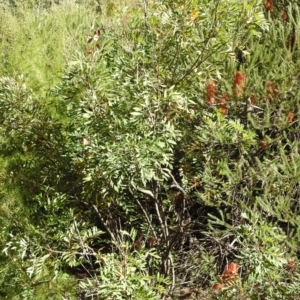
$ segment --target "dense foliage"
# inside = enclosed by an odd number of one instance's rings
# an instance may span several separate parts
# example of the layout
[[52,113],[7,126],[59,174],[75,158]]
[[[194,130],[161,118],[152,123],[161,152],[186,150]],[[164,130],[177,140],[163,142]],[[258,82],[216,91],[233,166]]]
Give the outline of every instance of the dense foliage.
[[8,1],[1,2],[1,43],[2,59],[0,79],[0,194],[1,256],[0,299],[296,299],[300,288],[299,253],[300,234],[299,107],[299,42],[297,38],[300,26],[298,1],[168,0],[104,2],[92,1]]

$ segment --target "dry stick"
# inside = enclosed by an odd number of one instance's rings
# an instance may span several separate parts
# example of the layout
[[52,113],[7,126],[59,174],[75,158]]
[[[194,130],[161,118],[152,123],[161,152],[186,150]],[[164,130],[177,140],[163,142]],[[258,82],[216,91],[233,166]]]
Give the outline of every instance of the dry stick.
[[153,194],[150,190],[143,189],[139,187],[137,187],[137,190],[140,191],[140,192],[145,194],[149,196],[154,199],[155,198]]
[[134,196],[131,190],[130,191],[130,192],[132,195],[134,199],[135,200],[142,211],[144,215],[151,230],[156,240],[157,240],[157,236],[153,227],[150,220],[149,216],[141,204],[139,200],[135,197]]
[[[169,248],[169,242],[170,244],[169,238],[169,234],[167,220],[164,213],[164,210],[161,204],[157,199],[158,198],[154,198],[155,203],[155,207],[157,214],[158,217],[160,221],[163,233],[164,233],[164,237],[167,248]],[[170,253],[166,252],[165,253],[163,256],[163,262],[164,270],[164,274],[169,274],[170,269],[169,266],[168,262],[170,258]]]
[[[185,199],[183,200],[183,204],[182,213],[180,219],[180,224],[178,230],[173,239],[169,244],[167,249],[166,252],[166,256],[167,256],[170,263],[170,267],[172,272],[172,284],[169,290],[169,294],[174,288],[175,284],[175,273],[173,260],[171,254],[171,250],[177,239],[177,238],[182,231],[182,230],[184,226],[183,221],[184,221],[183,214],[185,210]],[[184,195],[186,194],[184,190],[178,183],[172,174],[170,170],[166,168],[162,168],[162,170],[166,172],[170,176],[173,181],[173,187],[175,187]]]
[[[163,234],[163,236],[167,246],[168,249],[169,247],[169,243],[168,238],[169,236],[167,223],[163,213],[163,210],[160,203],[159,202],[152,192],[150,190],[146,190],[139,187],[137,187],[137,190],[151,197],[154,201],[156,211],[157,215]],[[163,262],[164,269],[165,273],[168,273],[169,272],[167,264],[167,260],[169,260],[169,255],[164,255]]]
[[[177,236],[182,232],[181,229],[185,226],[184,221],[184,212],[186,208],[186,204],[185,197],[183,197],[183,201],[182,210],[180,217],[179,229],[177,232],[176,236]],[[176,187],[184,196],[186,193],[184,190],[178,183],[175,179],[170,170],[166,168],[162,168],[163,171],[167,172],[170,177],[171,177],[173,181],[173,185],[170,187]],[[174,243],[173,241],[172,243],[170,243],[169,251],[170,251]]]
[[[164,231],[164,235],[166,244],[168,247],[169,242],[168,237],[169,237],[168,226],[167,220],[165,216],[164,210],[162,204],[158,201],[157,197],[154,197],[156,211],[158,216],[162,223],[163,224],[162,227]],[[155,193],[156,196],[158,192],[157,190],[158,186],[156,186]]]
[[171,255],[169,255],[170,267],[171,267],[172,275],[172,283],[169,289],[169,293],[174,290],[175,284],[176,283],[175,272],[173,259]]
[[[170,170],[166,168],[162,168],[163,171],[167,172],[169,176],[170,176],[173,181],[173,185],[170,187],[174,187],[176,188],[184,195],[187,193],[184,190],[178,183],[175,179]],[[180,226],[182,226],[183,218],[183,214],[185,210],[186,207],[185,198],[184,196],[183,198],[182,213],[180,219]]]
[[155,207],[160,224],[164,235],[164,238],[167,244],[168,244],[168,231],[166,221],[164,217],[164,222],[162,217],[161,213],[162,214],[161,206],[157,199],[154,199],[155,203]]
[[162,202],[157,201],[157,197],[156,199],[158,206],[159,204],[160,211],[163,217],[165,230],[166,230],[166,244],[168,247],[169,243],[169,234],[167,218],[165,216],[165,211],[162,204],[160,203]]
[[161,216],[158,205],[158,202],[156,198],[153,193],[149,190],[144,189],[139,187],[137,187],[137,190],[149,196],[154,200],[155,206],[155,207],[160,224],[165,239],[167,242],[167,238],[168,234],[167,228],[164,223]]
[[98,209],[94,204],[93,207],[98,215],[102,223],[105,227],[107,231],[110,235],[112,240],[113,240],[116,245],[117,245],[115,236],[114,235],[107,225],[106,224],[100,213]]
[[174,184],[174,188],[175,187],[179,190],[184,194],[186,194],[184,190],[178,183],[175,179],[170,170],[166,168],[162,168],[162,170],[168,173],[168,174],[172,179]]

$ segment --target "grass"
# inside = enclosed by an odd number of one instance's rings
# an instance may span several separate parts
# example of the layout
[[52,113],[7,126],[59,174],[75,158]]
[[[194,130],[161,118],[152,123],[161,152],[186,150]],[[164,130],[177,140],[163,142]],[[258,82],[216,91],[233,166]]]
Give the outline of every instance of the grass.
[[0,68],[0,76],[10,76],[23,73],[26,77],[26,83],[33,91],[44,94],[58,81],[67,62],[71,61],[76,52],[85,46],[87,36],[102,23],[109,30],[122,30],[135,14],[138,1],[134,0],[117,2],[113,1],[108,1],[103,4],[100,12],[97,1],[84,1],[82,5],[70,0],[64,1],[59,5],[53,5],[47,9],[38,6],[33,9],[26,8],[22,4],[11,10],[2,9],[0,13],[0,25],[1,29],[0,38],[1,61]]

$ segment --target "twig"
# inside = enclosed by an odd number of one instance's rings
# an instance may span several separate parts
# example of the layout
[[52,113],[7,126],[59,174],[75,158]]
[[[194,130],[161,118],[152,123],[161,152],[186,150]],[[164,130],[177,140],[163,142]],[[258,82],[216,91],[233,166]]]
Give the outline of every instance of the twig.
[[159,202],[154,195],[150,190],[143,189],[139,187],[137,187],[137,190],[151,197],[154,201],[156,211],[159,222],[162,230],[165,241],[168,243],[168,230],[165,217],[163,221],[162,214],[163,210],[159,209],[161,208],[161,206]]
[[156,240],[157,240],[157,236],[153,227],[150,219],[148,214],[140,202],[134,195],[130,189],[129,189],[134,199],[135,200],[142,211],[152,232]]
[[105,227],[107,231],[110,235],[112,240],[116,243],[117,242],[115,237],[114,235],[110,229],[107,225],[103,218],[102,217],[98,209],[94,204],[93,206],[94,210],[95,210],[99,217],[102,223]]
[[185,195],[186,194],[184,190],[178,183],[175,179],[170,170],[166,168],[162,168],[163,171],[167,172],[169,176],[170,176],[173,181],[174,185],[171,187],[175,187],[179,190]]
[[149,196],[154,199],[155,199],[155,197],[153,193],[149,190],[143,189],[139,187],[137,187],[137,190],[140,191],[140,192],[145,194]]
[[164,238],[165,241],[168,246],[168,229],[165,218],[164,217],[164,222],[162,217],[161,214],[160,206],[161,206],[157,200],[156,198],[155,200],[155,207],[158,218],[161,226]]
[[176,281],[174,265],[173,259],[171,255],[172,254],[169,254],[170,268],[171,266],[172,276],[172,283],[169,289],[169,293],[174,290],[175,285]]
[[208,58],[204,58],[204,54],[207,49],[208,46],[210,41],[213,37],[215,33],[215,30],[217,22],[217,12],[219,4],[219,2],[218,0],[215,6],[215,12],[213,18],[213,25],[212,23],[213,28],[210,32],[209,36],[208,36],[204,42],[203,50],[197,57],[194,62],[188,70],[184,73],[182,77],[175,82],[174,85],[178,85],[181,82],[187,77],[198,67]]

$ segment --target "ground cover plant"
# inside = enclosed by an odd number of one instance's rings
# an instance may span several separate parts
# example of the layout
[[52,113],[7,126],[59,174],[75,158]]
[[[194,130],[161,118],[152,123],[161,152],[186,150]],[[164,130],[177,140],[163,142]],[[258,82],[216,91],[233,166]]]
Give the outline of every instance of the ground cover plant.
[[299,184],[300,180],[299,133],[299,5],[297,1],[169,0],[108,2],[90,1],[28,1],[20,3],[13,1],[1,1],[1,43],[2,61],[0,79],[0,193],[1,256],[0,297],[6,299],[297,299],[300,286],[299,274]]

